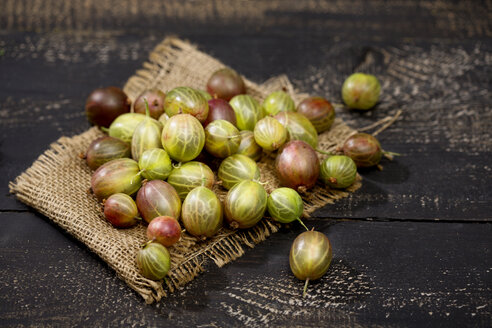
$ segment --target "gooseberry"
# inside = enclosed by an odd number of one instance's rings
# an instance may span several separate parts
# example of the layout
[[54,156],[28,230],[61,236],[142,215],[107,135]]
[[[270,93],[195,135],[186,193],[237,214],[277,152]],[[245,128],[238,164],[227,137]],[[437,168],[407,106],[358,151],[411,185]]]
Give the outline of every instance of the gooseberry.
[[109,87],[97,89],[91,92],[86,101],[85,108],[87,117],[90,123],[98,126],[107,127],[119,116],[130,111],[131,101],[121,88],[111,86]]
[[354,73],[345,80],[342,87],[342,97],[345,104],[350,108],[363,110],[367,110],[375,106],[379,99],[381,87],[379,81],[374,75],[359,73]]
[[268,196],[262,185],[256,182],[249,180],[244,180],[230,189],[224,201],[225,212],[226,218],[232,228],[249,228],[257,224],[262,218],[266,209]]
[[328,157],[322,161],[321,165],[320,174],[320,178],[324,183],[330,187],[335,188],[344,188],[348,187],[353,184],[356,178],[357,172],[357,168],[355,163],[350,157],[342,155],[334,155]]
[[234,70],[229,68],[222,68],[213,73],[207,83],[207,92],[214,97],[223,99],[228,101],[236,95],[245,94],[246,90],[244,82],[240,75]]

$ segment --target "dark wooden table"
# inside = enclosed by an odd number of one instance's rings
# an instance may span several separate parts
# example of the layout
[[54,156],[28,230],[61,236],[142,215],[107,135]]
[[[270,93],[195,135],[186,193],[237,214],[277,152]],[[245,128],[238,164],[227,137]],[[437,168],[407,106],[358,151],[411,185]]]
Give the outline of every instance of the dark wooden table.
[[[492,110],[491,106],[492,2],[364,1],[162,1],[113,0],[87,1],[6,0],[0,3],[0,289],[0,326],[195,326],[199,327],[262,326],[457,326],[491,327],[492,249]],[[256,82],[285,72],[299,89],[340,103],[340,88],[345,77],[356,70],[376,74],[383,83],[382,101],[375,110],[364,113],[341,111],[337,114],[355,127],[365,126],[402,108],[404,116],[379,136],[384,148],[404,154],[393,162],[383,161],[384,171],[362,170],[363,187],[350,197],[318,211],[306,224],[328,234],[335,252],[331,269],[319,282],[311,284],[307,299],[300,298],[303,283],[293,278],[288,266],[288,250],[300,227],[285,228],[236,261],[220,269],[210,264],[206,273],[158,304],[148,305],[80,242],[8,194],[8,183],[21,173],[59,136],[78,134],[89,127],[83,109],[86,96],[97,86],[121,85],[142,65],[152,48],[167,35],[176,35],[189,40]]]

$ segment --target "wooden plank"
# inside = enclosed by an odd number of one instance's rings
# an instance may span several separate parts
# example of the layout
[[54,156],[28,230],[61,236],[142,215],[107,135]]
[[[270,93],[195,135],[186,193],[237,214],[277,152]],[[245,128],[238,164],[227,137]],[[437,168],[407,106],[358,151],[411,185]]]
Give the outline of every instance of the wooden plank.
[[429,223],[409,222],[355,222],[311,220],[306,224],[327,234],[333,246],[334,258],[328,273],[319,281],[311,284],[307,298],[301,299],[303,283],[292,276],[288,266],[288,251],[293,240],[302,230],[298,224],[284,229],[234,262],[220,269],[211,265],[206,272],[181,290],[156,305],[148,306],[99,260],[79,243],[35,214],[27,213],[0,213],[0,219],[4,222],[0,235],[0,274],[3,278],[0,287],[0,320],[3,326],[23,325],[27,323],[70,326],[97,323],[102,326],[115,325],[159,326],[166,325],[189,326],[299,326],[314,327],[322,324],[329,326],[436,326],[489,326],[492,308],[490,303],[492,275],[490,224]]
[[468,38],[473,37],[486,39],[491,36],[490,15],[490,4],[486,1],[477,1],[470,5],[466,2],[434,1],[406,1],[390,2],[382,0],[373,1],[369,4],[363,0],[310,1],[278,0],[265,1],[259,0],[250,1],[238,0],[189,1],[175,0],[160,1],[146,0],[110,0],[98,1],[86,0],[65,2],[34,0],[5,0],[0,5],[0,28],[5,31],[14,29],[31,31],[68,30],[90,31],[111,30],[120,30],[145,32],[175,29],[181,30],[197,27],[197,31],[214,34],[243,31],[252,32],[265,31],[283,34],[301,30],[320,35],[328,35],[333,37],[363,39],[368,37],[374,39],[399,38]]

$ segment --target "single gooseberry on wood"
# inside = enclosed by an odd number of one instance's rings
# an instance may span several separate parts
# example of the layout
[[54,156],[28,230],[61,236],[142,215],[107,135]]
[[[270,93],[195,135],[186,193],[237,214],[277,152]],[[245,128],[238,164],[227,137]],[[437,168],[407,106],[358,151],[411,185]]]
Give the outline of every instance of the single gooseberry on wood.
[[298,279],[306,281],[304,286],[303,297],[306,295],[306,292],[309,281],[321,278],[327,271],[331,263],[332,257],[332,248],[329,240],[324,233],[316,231],[305,231],[298,236],[294,241],[291,247],[289,258],[289,262],[291,270]]
[[381,88],[380,82],[374,75],[359,73],[354,73],[345,80],[342,87],[342,97],[345,104],[350,108],[362,110],[368,110],[375,106],[379,99]]
[[377,165],[380,161],[383,155],[383,151],[379,142],[375,137],[369,134],[365,133],[357,133],[348,138],[344,143],[342,149],[344,154],[352,159],[355,163],[357,167],[369,167]]
[[346,188],[353,184],[356,178],[357,174],[357,168],[355,163],[350,157],[343,155],[335,155],[328,157],[322,161],[321,165],[320,174],[320,178],[324,183],[330,187],[335,188]]

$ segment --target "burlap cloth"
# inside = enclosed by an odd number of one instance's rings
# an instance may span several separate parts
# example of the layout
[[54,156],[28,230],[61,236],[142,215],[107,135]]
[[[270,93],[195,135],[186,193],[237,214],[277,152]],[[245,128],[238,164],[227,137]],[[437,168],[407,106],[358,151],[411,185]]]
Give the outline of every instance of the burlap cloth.
[[[190,281],[202,271],[204,262],[210,259],[220,267],[244,254],[244,245],[252,247],[279,229],[279,225],[265,217],[257,226],[247,230],[235,231],[224,228],[212,239],[202,242],[185,233],[177,244],[169,249],[171,256],[171,269],[165,281],[153,281],[145,278],[139,274],[135,259],[138,249],[146,240],[145,231],[146,227],[142,224],[130,229],[115,229],[103,218],[101,206],[93,195],[89,193],[91,171],[86,164],[78,155],[86,150],[89,144],[103,133],[94,127],[79,135],[61,138],[57,141],[35,161],[31,167],[9,184],[10,190],[18,199],[39,211],[83,243],[110,265],[123,280],[143,297],[147,303],[158,301],[169,291],[173,291]],[[155,88],[166,91],[178,86],[188,86],[203,89],[210,75],[215,71],[224,66],[221,62],[198,50],[195,46],[175,38],[167,38],[154,49],[150,56],[149,61],[127,81],[124,90],[133,101],[144,89]],[[307,194],[302,195],[305,203],[305,216],[309,216],[313,211],[335,200],[346,196],[360,187],[360,178],[356,183],[345,191],[334,190],[318,185]],[[246,79],[247,92],[261,102],[269,92],[283,89],[290,93],[296,104],[305,96],[296,92],[286,76],[278,76],[258,85]],[[355,131],[337,119],[331,129],[319,136],[319,149],[332,150]],[[268,192],[279,186],[272,163],[272,158],[265,156],[259,163],[262,179]],[[225,194],[225,190],[217,186],[216,191],[222,199]]]

